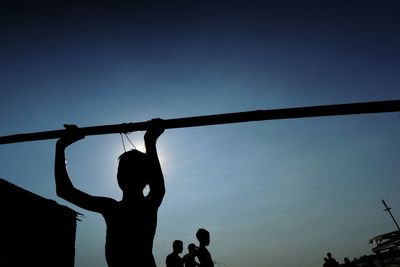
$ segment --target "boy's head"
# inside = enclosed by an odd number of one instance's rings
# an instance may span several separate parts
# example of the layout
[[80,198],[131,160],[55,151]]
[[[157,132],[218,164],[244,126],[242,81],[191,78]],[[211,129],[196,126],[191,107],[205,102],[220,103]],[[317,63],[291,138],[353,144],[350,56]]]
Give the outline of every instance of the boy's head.
[[197,247],[194,243],[190,243],[188,246],[188,251],[191,252],[195,251],[197,248]]
[[200,228],[196,233],[196,237],[201,245],[205,245],[205,246],[209,245],[210,241],[210,235],[208,231],[206,229]]
[[176,253],[181,253],[183,250],[183,241],[179,240],[174,240],[173,245],[173,251],[178,252]]
[[148,183],[146,173],[148,172],[149,164],[148,159],[146,154],[135,149],[125,152],[119,156],[119,162],[117,176],[118,185],[123,191],[128,190],[132,188],[139,189],[143,190]]

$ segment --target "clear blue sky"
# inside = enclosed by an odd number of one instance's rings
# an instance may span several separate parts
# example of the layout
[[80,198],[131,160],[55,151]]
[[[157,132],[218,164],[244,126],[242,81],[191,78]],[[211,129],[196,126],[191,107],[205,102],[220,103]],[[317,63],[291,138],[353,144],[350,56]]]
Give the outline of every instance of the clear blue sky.
[[[166,119],[191,116],[301,106],[400,99],[400,4],[396,1],[175,1],[137,3],[122,1],[2,1],[0,5],[0,125],[0,135],[60,129],[66,123],[88,126],[144,121],[157,117]],[[400,219],[400,157],[400,113],[379,114],[269,121],[168,130],[160,138],[158,145],[166,182],[167,193],[160,209],[154,251],[158,266],[162,267],[174,239],[182,239],[184,243],[195,242],[195,231],[202,226],[211,232],[210,250],[215,260],[231,267],[297,266],[320,267],[328,250],[339,260],[370,254],[372,246],[367,241],[376,235],[395,230],[395,225],[383,211],[382,198],[393,208],[394,216]],[[105,225],[101,215],[81,210],[56,196],[53,173],[54,140],[4,145],[0,147],[0,177],[26,189],[84,214],[78,225],[76,247],[76,267],[105,267],[104,246]],[[88,137],[70,148],[67,154],[70,174],[75,185],[88,193],[121,198],[115,179],[117,157],[123,150],[119,134],[106,136]],[[136,147],[143,148],[142,132],[129,134]]]

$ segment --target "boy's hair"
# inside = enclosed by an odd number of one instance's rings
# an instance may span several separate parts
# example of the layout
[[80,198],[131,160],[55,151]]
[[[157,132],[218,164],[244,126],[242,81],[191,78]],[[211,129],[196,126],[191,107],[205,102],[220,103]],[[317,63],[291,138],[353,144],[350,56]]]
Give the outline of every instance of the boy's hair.
[[179,240],[174,240],[173,243],[173,249],[174,251],[179,249],[183,247],[183,241]]
[[188,249],[190,253],[191,252],[195,250],[197,248],[195,244],[193,243],[191,243],[188,245]]
[[147,185],[147,178],[146,171],[148,168],[148,159],[146,154],[142,152],[135,149],[127,151],[120,155],[118,159],[119,161],[117,176],[117,180],[119,187],[123,190],[127,189],[131,185],[135,186],[139,186],[143,188]]
[[205,229],[201,228],[196,232],[196,236],[199,241],[201,240],[205,240],[203,239],[209,238],[209,232]]

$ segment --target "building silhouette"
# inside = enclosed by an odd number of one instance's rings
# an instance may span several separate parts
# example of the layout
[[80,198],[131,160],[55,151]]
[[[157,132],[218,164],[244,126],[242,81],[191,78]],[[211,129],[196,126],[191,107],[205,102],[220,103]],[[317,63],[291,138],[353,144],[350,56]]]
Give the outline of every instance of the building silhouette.
[[76,226],[78,218],[78,213],[66,206],[60,205],[53,200],[47,199],[21,188],[3,179],[0,179],[0,211],[1,215],[0,224],[0,267],[7,267],[9,266],[16,267],[38,266],[45,267],[74,267],[75,248]]

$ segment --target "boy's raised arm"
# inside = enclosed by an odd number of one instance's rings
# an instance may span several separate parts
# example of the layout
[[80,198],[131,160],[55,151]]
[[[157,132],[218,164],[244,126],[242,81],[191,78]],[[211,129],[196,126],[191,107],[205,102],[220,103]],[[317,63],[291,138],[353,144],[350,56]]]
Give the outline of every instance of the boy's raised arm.
[[158,206],[160,205],[165,194],[165,186],[164,179],[161,167],[158,156],[156,145],[157,140],[160,135],[164,132],[163,121],[162,119],[152,119],[150,122],[150,128],[145,132],[144,138],[146,149],[146,153],[150,162],[151,169],[149,175],[149,184],[151,197],[155,200]]
[[75,189],[69,177],[66,165],[65,149],[70,145],[75,142],[85,137],[77,133],[78,127],[74,125],[65,125],[68,133],[63,137],[58,140],[56,144],[55,159],[54,172],[55,176],[56,192],[59,197],[63,198],[68,201],[73,202],[73,197]]

